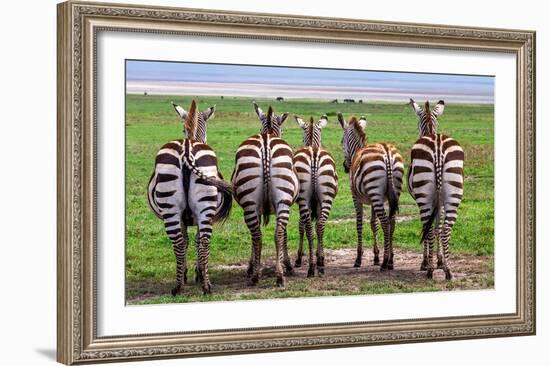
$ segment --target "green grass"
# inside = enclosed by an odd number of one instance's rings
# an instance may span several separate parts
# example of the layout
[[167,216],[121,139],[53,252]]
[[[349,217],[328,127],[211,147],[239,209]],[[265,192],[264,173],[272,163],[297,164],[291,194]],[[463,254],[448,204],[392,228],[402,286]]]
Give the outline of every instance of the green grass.
[[[126,103],[126,277],[129,296],[139,296],[142,283],[166,283],[174,280],[175,261],[170,242],[164,232],[163,223],[150,210],[147,204],[147,185],[154,166],[154,158],[159,148],[168,141],[182,137],[182,124],[169,102],[173,100],[187,109],[192,97],[128,95]],[[325,249],[355,248],[356,238],[354,216],[348,177],[342,169],[343,154],[340,144],[342,133],[335,115],[340,111],[346,116],[366,114],[368,121],[367,134],[369,142],[390,142],[398,147],[405,159],[405,167],[408,168],[410,148],[418,136],[416,115],[403,103],[332,104],[325,101],[303,100],[291,100],[280,102],[256,99],[265,111],[270,103],[277,113],[290,112],[291,116],[283,126],[283,137],[294,149],[302,145],[302,131],[296,124],[292,115],[317,118],[325,112],[329,117],[329,125],[323,131],[322,144],[336,158],[339,180],[339,189],[325,233]],[[458,105],[448,104],[440,121],[439,131],[452,136],[460,142],[465,151],[465,192],[451,240],[451,253],[492,257],[494,246],[494,105]],[[231,176],[236,148],[243,140],[259,131],[260,125],[249,98],[196,97],[201,110],[216,104],[217,110],[208,127],[208,143],[217,153],[220,170],[227,181]],[[211,244],[210,264],[245,263],[250,254],[250,236],[243,220],[241,208],[236,203],[225,225],[215,228]],[[395,232],[395,246],[420,252],[419,233],[421,229],[417,206],[405,189],[401,196],[399,215],[414,217],[397,225]],[[295,256],[298,236],[297,224],[299,216],[295,204],[288,227],[290,255]],[[274,226],[264,228],[264,243],[262,255],[268,257],[274,254]],[[364,293],[377,293],[377,284],[365,286]],[[372,235],[366,224],[364,236],[367,244],[372,241]],[[190,246],[188,263],[194,263],[195,257],[194,248]],[[300,296],[301,292],[289,290],[286,294],[273,296]],[[214,299],[225,299],[221,294]],[[348,220],[338,223],[333,220]]]

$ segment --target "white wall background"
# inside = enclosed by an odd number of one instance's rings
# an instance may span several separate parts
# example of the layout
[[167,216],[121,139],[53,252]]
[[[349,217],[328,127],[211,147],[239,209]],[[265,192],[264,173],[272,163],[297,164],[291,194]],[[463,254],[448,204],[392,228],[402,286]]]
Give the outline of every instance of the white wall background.
[[[0,202],[0,336],[2,347],[0,364],[50,365],[55,362],[55,325],[56,197],[55,182],[56,160],[56,9],[54,0],[4,2],[0,16],[1,38],[0,77],[0,160],[1,166],[0,191],[2,195]],[[550,145],[542,142],[550,136],[549,128],[542,122],[550,120],[550,115],[543,102],[550,99],[548,64],[550,60],[550,28],[544,3],[533,0],[516,1],[510,4],[464,0],[457,2],[426,1],[358,2],[350,0],[329,1],[311,0],[279,0],[275,2],[229,0],[132,0],[133,3],[279,13],[477,26],[529,29],[537,30],[537,141],[538,261],[538,335],[533,337],[510,338],[296,352],[149,362],[144,364],[173,365],[177,364],[214,365],[223,362],[227,365],[290,364],[301,362],[324,364],[343,362],[423,365],[443,359],[450,365],[478,364],[485,363],[507,365],[535,362],[549,353],[550,327],[547,310],[550,305],[549,272],[544,262],[550,258],[550,251],[544,246],[550,238],[547,222],[550,196],[544,189],[550,179],[549,167]]]

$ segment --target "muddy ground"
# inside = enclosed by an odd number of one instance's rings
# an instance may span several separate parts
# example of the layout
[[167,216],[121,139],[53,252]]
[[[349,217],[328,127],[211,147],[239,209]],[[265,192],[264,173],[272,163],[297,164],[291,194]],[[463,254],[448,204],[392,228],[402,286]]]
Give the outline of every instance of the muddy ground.
[[189,271],[190,282],[185,286],[180,295],[174,297],[169,294],[174,282],[156,283],[132,283],[127,286],[128,304],[158,303],[259,299],[293,297],[334,296],[411,292],[485,289],[494,287],[493,256],[451,255],[451,267],[453,271],[453,281],[446,281],[442,270],[435,270],[433,280],[426,279],[425,271],[419,271],[422,258],[421,253],[400,249],[394,249],[394,270],[381,272],[380,267],[372,264],[373,255],[366,247],[361,268],[353,268],[356,251],[351,249],[325,250],[325,275],[307,279],[308,263],[307,254],[304,258],[302,266],[294,269],[294,275],[287,277],[287,285],[284,290],[275,286],[274,258],[263,258],[263,269],[259,284],[254,287],[247,286],[246,281],[247,263],[236,263],[228,265],[210,265],[210,278],[213,286],[211,295],[203,296],[200,288],[193,280],[194,274]]

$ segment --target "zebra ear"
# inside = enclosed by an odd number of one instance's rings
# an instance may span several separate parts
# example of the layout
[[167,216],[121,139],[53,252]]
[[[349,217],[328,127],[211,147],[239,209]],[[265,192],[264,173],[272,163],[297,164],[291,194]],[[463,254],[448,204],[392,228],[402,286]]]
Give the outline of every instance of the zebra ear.
[[346,124],[347,124],[342,114],[342,113],[339,112],[337,116],[338,118],[338,120],[343,130],[344,129],[346,128]]
[[328,121],[328,117],[325,115],[323,115],[320,119],[317,124],[317,126],[321,129],[327,126]]
[[205,111],[203,113],[205,117],[206,121],[207,120],[211,118],[214,117],[216,106],[215,104],[214,106],[212,106]]
[[279,125],[281,125],[285,122],[289,115],[288,111],[287,113],[284,113],[281,115]]
[[445,106],[445,104],[443,100],[439,100],[435,107],[434,106],[433,113],[437,116],[439,116],[443,114]]
[[363,131],[364,131],[367,125],[367,122],[364,116],[361,116],[358,122],[359,125]]
[[253,104],[255,111],[259,118],[261,118],[264,113],[260,107],[259,107],[255,101],[253,101]]
[[172,101],[171,103],[174,108],[176,112],[179,116],[180,118],[185,120],[187,118],[188,114],[188,112],[184,110],[181,106],[177,105]]
[[417,115],[421,115],[422,111],[416,102],[411,98],[408,104],[410,105]]
[[302,129],[306,129],[306,125],[305,121],[301,118],[299,116],[295,115],[295,119],[298,124]]
[[365,116],[363,115],[361,115],[359,119],[358,123],[361,127],[364,131],[367,125],[367,121]]

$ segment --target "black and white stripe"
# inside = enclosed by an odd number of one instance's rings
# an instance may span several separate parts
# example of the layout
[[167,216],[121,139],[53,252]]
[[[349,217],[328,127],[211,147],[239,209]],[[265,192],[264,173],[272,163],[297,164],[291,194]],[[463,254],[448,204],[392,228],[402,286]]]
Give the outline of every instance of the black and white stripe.
[[190,110],[183,115],[176,109],[185,122],[186,139],[171,141],[163,146],[156,155],[155,168],[148,185],[148,202],[155,214],[164,221],[165,230],[172,243],[177,262],[176,277],[176,285],[172,291],[175,296],[187,281],[187,268],[186,257],[188,242],[187,226],[197,225],[196,245],[197,249],[197,282],[201,283],[204,293],[209,293],[211,289],[208,273],[208,262],[210,241],[213,224],[224,220],[229,214],[232,202],[232,192],[230,186],[222,180],[217,167],[217,159],[213,150],[205,143],[207,118],[211,117],[214,112],[208,114],[206,119],[204,114],[197,111],[195,101],[193,101]]
[[418,116],[420,137],[414,145],[411,151],[411,163],[408,174],[408,188],[410,193],[415,200],[419,208],[423,227],[421,240],[424,245],[424,255],[421,270],[427,270],[427,277],[432,279],[434,270],[433,263],[433,249],[434,241],[437,240],[438,249],[438,267],[445,271],[446,279],[450,280],[452,276],[449,264],[449,242],[453,226],[457,218],[457,211],[463,196],[464,180],[463,176],[464,152],[458,142],[449,136],[437,133],[438,118],[444,112],[444,101],[439,101],[432,111],[427,101],[422,109],[411,99],[409,103]]
[[[402,187],[402,179],[404,170],[402,157],[398,150],[392,145],[387,143],[366,144],[365,130],[367,122],[363,116],[358,120],[353,116],[348,125],[340,113],[338,117],[344,132],[342,143],[345,157],[344,168],[350,175],[350,182],[353,200],[356,211],[356,221],[358,242],[355,268],[360,266],[363,252],[362,245],[363,203],[371,205],[371,226],[373,230],[374,242],[373,251],[375,265],[379,263],[379,252],[376,239],[378,226],[377,219],[381,222],[384,236],[384,255],[381,270],[393,270],[393,235],[395,227],[395,218],[398,207],[398,202]],[[384,206],[384,201],[388,201],[389,209],[387,214]]]
[[276,252],[276,263],[277,285],[285,286],[285,279],[283,271],[283,263],[287,272],[292,272],[292,268],[288,254],[286,229],[289,219],[290,207],[296,199],[299,188],[298,179],[294,170],[292,149],[280,136],[282,123],[286,120],[288,114],[278,115],[274,114],[270,105],[267,115],[254,103],[255,110],[262,123],[262,133],[250,137],[241,144],[236,152],[235,167],[232,178],[235,199],[243,209],[245,222],[250,231],[252,239],[252,250],[248,271],[248,283],[254,285],[259,281],[262,238],[260,224],[262,215],[264,226],[268,223],[270,213],[275,213],[276,219],[276,232],[275,236]]
[[[299,240],[299,247],[295,264],[297,268],[301,266],[303,253],[304,230],[306,234],[309,246],[309,264],[308,277],[314,276],[316,266],[319,274],[324,274],[324,259],[323,238],[325,225],[328,219],[338,188],[338,180],[334,158],[326,150],[321,148],[321,129],[327,126],[328,119],[324,114],[317,123],[311,117],[308,124],[296,115],[295,118],[298,124],[304,131],[304,146],[294,153],[294,165],[300,184],[300,189],[297,201],[300,209]],[[317,245],[316,262],[313,253],[313,243],[312,220],[316,220]]]

